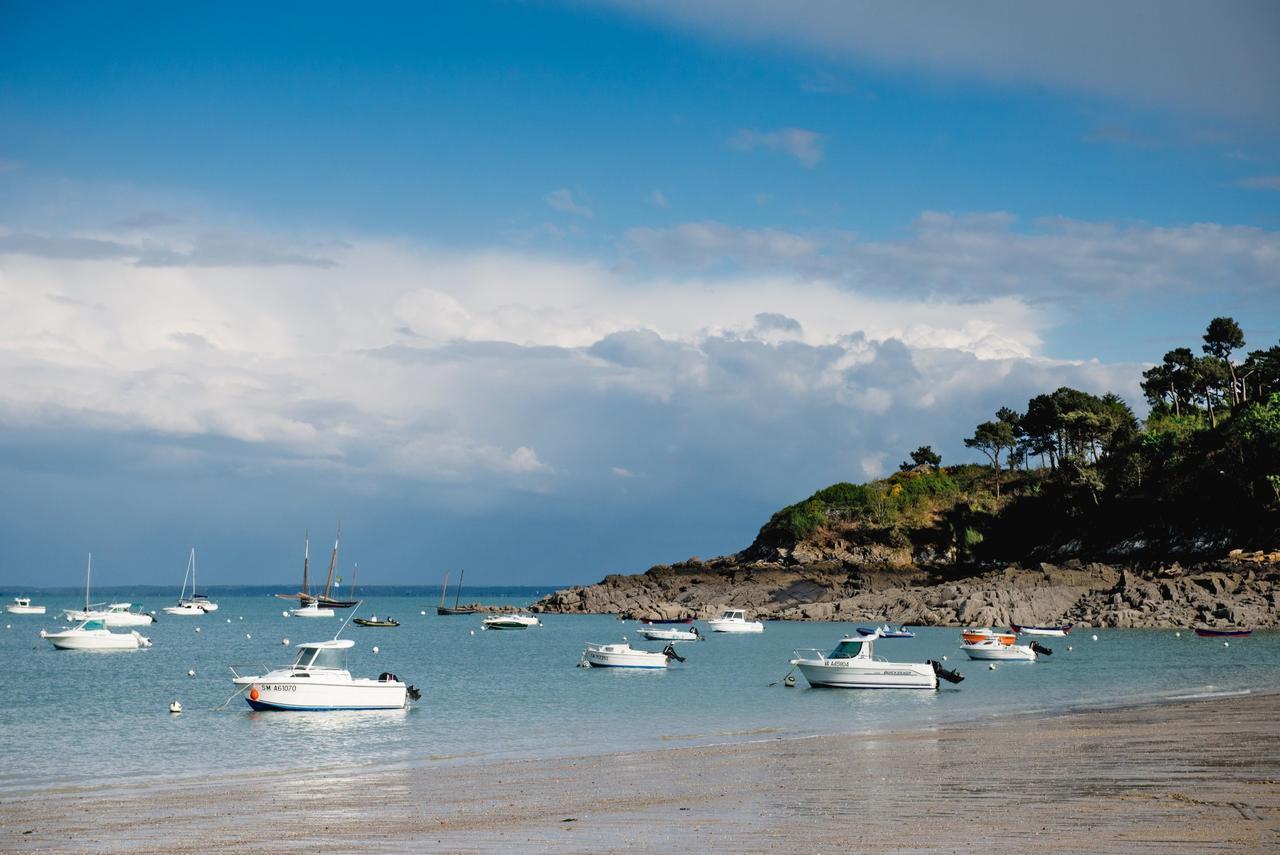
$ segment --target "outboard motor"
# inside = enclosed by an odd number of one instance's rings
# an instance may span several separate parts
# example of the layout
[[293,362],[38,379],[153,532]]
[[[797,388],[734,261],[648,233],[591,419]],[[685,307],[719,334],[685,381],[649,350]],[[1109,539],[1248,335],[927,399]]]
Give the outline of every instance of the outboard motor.
[[691,634],[695,636],[699,641],[704,640],[703,637],[696,626],[695,626],[690,629]]
[[935,660],[927,660],[927,662],[933,669],[936,676],[951,683],[960,683],[965,678],[960,672],[943,668],[939,662]]
[[416,701],[421,699],[421,692],[415,685],[407,685],[407,691],[408,697],[412,700]]
[[1031,649],[1038,654],[1049,656],[1053,654],[1053,650],[1034,641],[1030,645]]
[[684,662],[685,658],[679,655],[676,651],[673,645],[669,643],[661,652],[669,659],[673,659],[679,662]]

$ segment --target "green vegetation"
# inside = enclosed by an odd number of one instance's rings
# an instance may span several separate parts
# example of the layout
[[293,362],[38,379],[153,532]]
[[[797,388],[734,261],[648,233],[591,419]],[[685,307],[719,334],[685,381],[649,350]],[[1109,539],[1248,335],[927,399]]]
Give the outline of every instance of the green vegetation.
[[1095,395],[1066,387],[1030,399],[1024,412],[1002,407],[994,419],[979,424],[964,444],[983,453],[990,465],[969,464],[940,468],[941,458],[928,446],[919,447],[891,478],[866,484],[837,483],[777,512],[761,529],[757,544],[771,546],[797,542],[824,528],[858,531],[892,545],[943,546],[958,561],[988,559],[1017,560],[1054,550],[1083,555],[1119,550],[1133,554],[1219,548],[1224,544],[1274,547],[1280,537],[1280,345],[1250,352],[1238,363],[1232,356],[1246,344],[1239,324],[1221,316],[1209,322],[1198,357],[1189,346],[1172,350],[1143,375],[1142,388],[1152,409],[1143,423],[1116,394]]

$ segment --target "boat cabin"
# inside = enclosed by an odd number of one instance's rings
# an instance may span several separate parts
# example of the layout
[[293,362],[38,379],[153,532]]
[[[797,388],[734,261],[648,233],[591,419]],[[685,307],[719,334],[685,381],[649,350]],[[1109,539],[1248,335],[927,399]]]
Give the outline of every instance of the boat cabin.
[[31,602],[29,597],[15,597],[13,603],[15,605],[21,607],[29,607]]
[[345,652],[355,644],[349,639],[298,644],[298,653],[292,667],[296,671],[329,670],[347,671]]
[[726,609],[719,618],[722,620],[745,621],[745,614],[744,610],[736,609]]
[[844,637],[826,658],[831,659],[841,659],[870,658],[871,640],[865,637]]

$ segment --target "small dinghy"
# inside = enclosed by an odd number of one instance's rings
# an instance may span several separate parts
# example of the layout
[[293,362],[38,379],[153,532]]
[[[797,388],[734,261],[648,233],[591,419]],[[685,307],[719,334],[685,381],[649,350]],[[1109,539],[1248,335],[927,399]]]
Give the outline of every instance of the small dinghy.
[[358,617],[352,619],[353,623],[359,626],[370,627],[398,627],[400,623],[389,617],[379,620],[376,615],[367,619]]
[[1197,636],[1204,637],[1216,637],[1239,638],[1251,636],[1252,629],[1218,629],[1203,627],[1198,627],[1193,629]]
[[1049,648],[1032,641],[1029,645],[1018,645],[1012,636],[995,635],[978,641],[963,641],[960,647],[970,659],[979,660],[1018,661],[1035,661],[1038,655],[1051,655],[1053,651]]
[[1059,637],[1064,637],[1069,634],[1074,625],[1069,624],[1056,626],[1031,626],[1011,624],[1012,630],[1017,633],[1034,636]]
[[670,660],[683,661],[669,644],[662,652],[647,651],[633,648],[626,642],[614,644],[587,643],[582,656],[581,664],[591,667],[603,667],[653,669],[666,669]]
[[688,617],[686,618],[665,619],[657,618],[644,618],[641,622],[646,625],[682,624],[691,624],[695,618]]
[[706,639],[696,627],[691,627],[687,630],[670,627],[656,627],[642,626],[636,631],[647,640],[676,642],[701,641]]
[[872,636],[889,639],[894,638],[911,638],[916,637],[914,633],[902,626],[894,627],[886,624],[876,628],[864,627],[858,627],[857,632],[863,636]]
[[485,617],[482,622],[483,629],[490,630],[519,630],[542,625],[536,616],[525,614],[507,614],[505,615],[493,615]]

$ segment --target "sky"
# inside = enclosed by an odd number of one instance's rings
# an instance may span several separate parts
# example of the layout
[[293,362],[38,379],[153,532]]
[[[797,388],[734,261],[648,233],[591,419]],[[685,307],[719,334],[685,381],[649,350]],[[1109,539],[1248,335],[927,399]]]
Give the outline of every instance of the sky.
[[894,2],[557,2],[204,4],[0,2],[0,586],[78,585],[89,550],[99,584],[179,583],[192,545],[208,584],[295,583],[305,532],[323,548],[341,523],[343,568],[355,561],[368,584],[432,584],[465,567],[469,584],[566,584],[744,548],[773,511],[833,482],[886,476],[921,443],[953,463],[974,459],[961,440],[998,408],[1062,386],[1121,394],[1141,413],[1140,371],[1174,346],[1196,346],[1210,317],[1235,316],[1253,349],[1280,342],[1280,9],[1274,2]]

